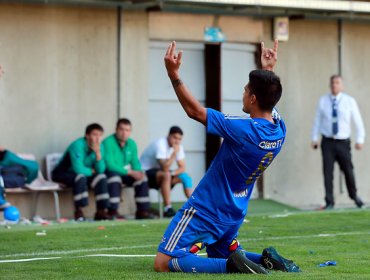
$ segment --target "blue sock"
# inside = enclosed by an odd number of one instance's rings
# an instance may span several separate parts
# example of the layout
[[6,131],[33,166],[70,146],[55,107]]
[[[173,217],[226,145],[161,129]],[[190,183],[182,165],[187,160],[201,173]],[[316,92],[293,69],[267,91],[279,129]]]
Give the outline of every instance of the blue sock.
[[245,255],[247,258],[255,263],[260,264],[262,264],[262,255],[260,254],[249,252],[248,253],[246,250]]
[[175,272],[180,272],[201,273],[226,273],[226,259],[210,258],[206,258],[200,257],[196,255],[188,255],[181,258],[174,258],[170,260],[168,264],[170,271]]

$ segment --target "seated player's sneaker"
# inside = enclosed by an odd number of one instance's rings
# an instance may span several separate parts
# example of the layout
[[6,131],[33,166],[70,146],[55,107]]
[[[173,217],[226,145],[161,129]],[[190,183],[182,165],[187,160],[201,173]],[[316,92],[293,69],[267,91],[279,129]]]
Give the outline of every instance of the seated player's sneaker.
[[141,210],[140,212],[139,209],[136,213],[135,218],[138,219],[153,219],[156,217],[149,211]]
[[279,270],[286,272],[301,272],[301,269],[291,260],[286,259],[279,255],[277,251],[274,247],[268,247],[263,250],[262,255],[263,259],[262,264],[264,267],[268,269]]
[[105,220],[109,220],[110,218],[106,212],[105,209],[98,209],[96,213],[95,212],[94,220],[97,221]]
[[77,209],[74,214],[75,221],[80,222],[82,222],[86,220],[83,213],[81,209]]
[[109,209],[108,208],[108,213],[107,213],[109,217],[110,220],[124,220],[125,218],[124,216],[120,214],[117,210]]
[[167,218],[175,216],[176,213],[177,212],[172,209],[174,208],[168,208],[164,213],[164,217],[169,217]]
[[268,272],[261,266],[248,259],[245,255],[245,251],[243,250],[237,249],[231,254],[227,260],[226,267],[227,272],[230,273],[237,273],[256,274],[268,274]]

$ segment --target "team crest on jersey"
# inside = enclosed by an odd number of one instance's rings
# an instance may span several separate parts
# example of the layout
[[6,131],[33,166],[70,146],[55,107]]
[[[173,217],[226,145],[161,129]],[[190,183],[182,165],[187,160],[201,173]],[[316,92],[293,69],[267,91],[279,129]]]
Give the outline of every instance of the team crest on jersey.
[[241,197],[247,197],[248,195],[248,189],[246,189],[240,192],[234,192],[234,197],[240,198]]

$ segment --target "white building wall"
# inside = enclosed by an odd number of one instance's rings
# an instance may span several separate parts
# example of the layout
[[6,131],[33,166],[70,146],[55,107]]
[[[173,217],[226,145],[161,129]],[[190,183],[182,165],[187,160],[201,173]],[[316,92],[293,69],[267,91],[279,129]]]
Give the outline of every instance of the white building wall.
[[108,129],[116,119],[116,22],[114,10],[54,7],[34,5],[8,5],[0,4],[0,63],[4,66],[6,73],[0,82],[0,118],[1,136],[0,143],[7,148],[19,152],[32,152],[40,159],[46,154],[54,151],[63,152],[69,143],[78,137],[83,136],[86,125],[92,122],[98,122]]

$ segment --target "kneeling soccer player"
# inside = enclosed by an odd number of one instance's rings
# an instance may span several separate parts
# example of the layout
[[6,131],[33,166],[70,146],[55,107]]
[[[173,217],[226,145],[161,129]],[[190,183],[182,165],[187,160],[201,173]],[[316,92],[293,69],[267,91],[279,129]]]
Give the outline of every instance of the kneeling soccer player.
[[[261,43],[262,53],[261,58],[262,70],[252,71],[249,75],[249,83],[244,87],[243,102],[243,111],[251,115],[242,117],[229,116],[209,108],[204,108],[193,96],[181,80],[179,74],[182,52],[176,53],[176,43],[172,42],[168,48],[165,57],[165,64],[167,72],[179,100],[187,115],[205,125],[208,133],[221,136],[224,140],[220,149],[207,172],[187,202],[178,212],[169,225],[160,243],[154,266],[156,271],[161,272],[235,273],[268,273],[266,269],[274,269],[292,272],[300,271],[299,267],[291,261],[281,257],[273,247],[264,249],[262,255],[244,251],[236,239],[238,231],[247,212],[248,204],[255,181],[271,163],[281,149],[286,133],[286,129],[283,121],[274,109],[282,94],[282,88],[279,77],[272,72],[277,60],[277,52],[278,44],[276,40],[273,49],[267,49]],[[205,245],[208,258],[198,257],[195,253],[200,250]]]

